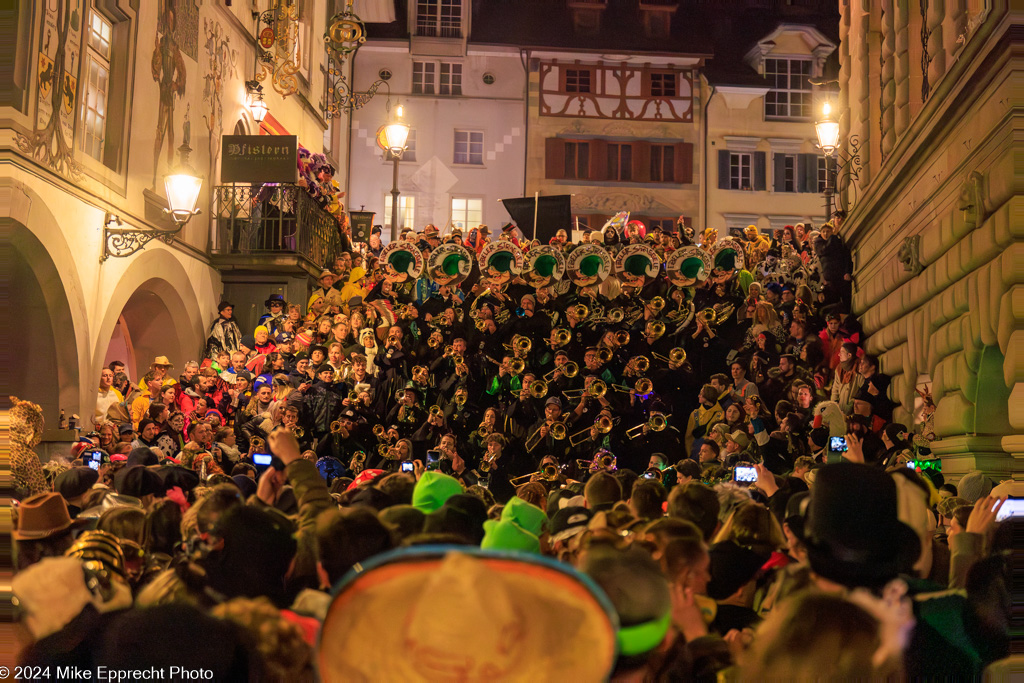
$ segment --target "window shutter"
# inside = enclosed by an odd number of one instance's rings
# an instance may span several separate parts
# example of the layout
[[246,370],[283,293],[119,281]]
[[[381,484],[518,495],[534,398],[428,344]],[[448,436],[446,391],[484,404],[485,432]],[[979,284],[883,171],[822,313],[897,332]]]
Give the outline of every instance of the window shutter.
[[773,153],[773,188],[775,192],[785,192],[785,170],[786,154]]
[[764,191],[766,188],[766,152],[753,152],[753,181],[754,185],[753,189],[756,191]]
[[651,143],[644,141],[637,141],[632,143],[632,180],[635,182],[651,182]]
[[565,169],[565,140],[558,138],[549,138],[545,140],[545,179],[560,179],[564,177]]
[[805,192],[818,193],[818,168],[819,156],[815,154],[800,155],[805,158]]
[[[680,184],[693,184],[693,143],[675,143],[674,158],[674,182]],[[728,177],[729,155],[728,151],[725,151],[726,187],[728,187]],[[720,151],[720,161],[722,157]],[[721,177],[721,167],[720,169],[720,179]]]
[[604,180],[608,178],[608,145],[606,141],[602,140],[590,140],[590,172],[588,178],[590,180]]
[[798,154],[797,159],[796,178],[797,184],[796,188],[797,192],[808,192],[808,179],[807,175],[808,159],[806,154]]
[[719,189],[730,189],[730,152],[727,150],[719,150],[718,155],[718,185]]

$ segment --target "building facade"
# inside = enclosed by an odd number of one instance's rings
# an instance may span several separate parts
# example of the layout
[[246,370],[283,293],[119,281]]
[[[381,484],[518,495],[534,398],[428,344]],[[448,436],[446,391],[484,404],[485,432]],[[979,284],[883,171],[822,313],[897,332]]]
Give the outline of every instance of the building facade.
[[896,417],[908,423],[921,419],[917,389],[929,389],[936,404],[934,453],[942,456],[947,478],[977,468],[999,477],[1020,476],[1024,445],[1024,366],[1021,299],[1022,227],[1020,114],[1023,26],[1007,0],[926,3],[850,2],[841,4],[841,142],[859,141],[860,150],[856,173],[840,184],[852,209],[843,233],[855,251],[855,308],[869,334],[868,351],[880,355],[883,370],[894,377],[890,398],[901,403]]
[[709,171],[702,180],[706,202],[706,226],[734,232],[753,224],[766,234],[803,221],[818,225],[826,220],[822,194],[825,189],[825,159],[818,150],[813,123],[830,91],[815,85],[834,77],[828,60],[837,47],[821,17],[816,24],[783,22],[772,25],[759,20],[743,27],[749,41],[746,45],[733,36],[733,50],[718,49],[703,74],[703,98],[706,103],[705,163]]
[[351,208],[375,212],[374,222],[384,226],[385,240],[390,233],[393,172],[393,158],[377,144],[377,132],[389,116],[388,106],[403,105],[403,118],[410,126],[410,138],[398,168],[399,226],[421,229],[430,222],[445,230],[471,228],[484,223],[498,228],[509,219],[499,199],[522,196],[526,145],[524,107],[525,67],[518,47],[477,43],[473,34],[474,19],[469,2],[432,0],[399,6],[395,23],[370,25],[370,38],[353,61],[355,89],[365,91],[376,81],[383,81],[379,96],[352,115],[348,195]]
[[[16,3],[5,11],[0,31],[13,51],[9,68],[0,72],[0,214],[12,316],[3,333],[10,393],[42,405],[47,423],[46,442],[65,439],[69,433],[56,434],[59,411],[81,416],[80,424],[91,425],[101,368],[114,359],[127,362],[130,379],[138,382],[156,356],[168,356],[178,373],[186,362],[198,358],[221,298],[234,296],[216,264],[219,240],[214,188],[219,184],[221,136],[233,133],[261,134],[247,107],[245,81],[253,78],[256,37],[260,25],[250,10],[270,10],[270,0],[235,4],[128,0],[51,0]],[[322,36],[332,3],[320,0],[283,4],[291,14],[276,25],[290,36],[288,60],[277,60],[263,82],[272,117],[313,151],[320,152],[331,126],[315,106],[322,91]],[[163,177],[180,162],[183,144],[192,149],[187,161],[204,178],[198,206],[203,212],[167,241],[156,239],[129,257],[111,255],[113,242],[105,241],[105,229],[170,229]],[[279,290],[293,300],[306,297],[309,262],[299,254],[275,256],[278,272],[237,261],[235,267],[266,271],[258,308],[236,300],[236,314],[246,327],[268,294]],[[279,81],[278,66],[294,67],[294,93]],[[339,146],[327,152],[345,155],[341,135]]]

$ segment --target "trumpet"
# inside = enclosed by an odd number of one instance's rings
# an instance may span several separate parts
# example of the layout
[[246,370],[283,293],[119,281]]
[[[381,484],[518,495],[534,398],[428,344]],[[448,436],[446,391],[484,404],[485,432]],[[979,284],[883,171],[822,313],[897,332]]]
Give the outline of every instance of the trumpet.
[[579,398],[585,396],[592,398],[598,399],[602,397],[606,394],[608,388],[606,383],[602,380],[595,380],[590,384],[589,388],[563,391],[563,395],[567,398]]
[[477,330],[482,332],[486,330],[487,326],[486,324],[486,320],[478,318],[475,323],[475,327]]
[[428,340],[428,346],[435,349],[441,346],[442,340],[436,336],[432,335]]
[[487,473],[493,468],[494,462],[492,458],[485,457],[481,462],[477,470],[481,473]]
[[440,417],[443,415],[443,410],[437,405],[432,405],[429,410],[429,416]]
[[630,335],[628,331],[624,330],[620,330],[615,333],[615,339],[617,344],[621,346],[625,346],[629,344],[630,340]]
[[575,318],[579,321],[585,320],[589,314],[589,310],[586,305],[582,304],[577,304],[570,309],[574,314]]
[[[372,432],[376,438],[381,439],[385,436],[386,432],[387,431],[383,425],[377,424],[372,428]],[[340,422],[332,423],[332,431],[334,431],[334,425],[338,424],[340,429]]]
[[658,339],[663,336],[666,330],[664,322],[658,321],[652,321],[647,324],[647,328],[646,330],[648,335],[654,337],[654,339]]
[[356,451],[353,456],[350,462],[350,469],[357,473],[361,472],[365,468],[366,453],[362,451]]
[[358,392],[354,391],[351,391],[348,396],[349,400],[352,401],[357,401],[358,399]]
[[389,453],[392,448],[385,444],[380,444],[377,448],[378,455],[382,458],[389,459]]
[[[594,423],[599,434],[605,434],[609,433],[613,427],[613,420],[606,416],[602,416]],[[569,437],[570,446],[574,447],[588,439],[591,427],[588,427],[574,434]]]
[[530,383],[528,390],[531,396],[537,399],[542,398],[548,394],[548,386],[546,381],[542,380],[536,380]]
[[291,430],[296,439],[302,439],[304,436],[304,429],[300,426],[295,426]]
[[649,431],[659,432],[666,429],[668,416],[655,412],[650,417],[647,421],[629,429],[625,433],[627,437],[632,438],[641,433],[645,425]]
[[251,447],[253,451],[260,452],[265,449],[265,440],[258,437],[254,437],[250,442]]
[[559,348],[567,344],[571,339],[571,333],[567,330],[563,328],[556,328],[555,333],[554,348]]
[[656,316],[665,308],[666,303],[663,297],[659,296],[655,296],[649,301],[647,305]]
[[667,357],[658,353],[652,353],[652,355],[655,359],[677,365],[686,361],[686,351],[681,347],[676,347],[672,349]]
[[493,431],[493,427],[487,424],[482,422],[477,429],[477,434],[481,437],[486,437],[490,435]]

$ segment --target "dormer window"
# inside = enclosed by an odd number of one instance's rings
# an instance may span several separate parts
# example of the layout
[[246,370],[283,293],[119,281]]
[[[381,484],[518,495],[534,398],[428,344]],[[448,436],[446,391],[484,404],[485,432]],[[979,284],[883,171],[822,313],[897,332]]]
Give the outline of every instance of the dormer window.
[[785,59],[767,58],[765,62],[765,76],[772,89],[765,95],[765,117],[773,119],[808,119],[812,113],[812,87],[809,80],[812,74],[812,61],[808,59]]
[[416,7],[416,35],[427,37],[461,38],[462,0],[417,0]]
[[600,31],[601,17],[607,6],[607,0],[568,0],[568,5],[572,13],[573,26],[575,34],[584,35],[595,35]]
[[645,34],[649,37],[658,38],[664,38],[670,35],[672,18],[678,6],[677,0],[640,0],[640,8],[642,16]]

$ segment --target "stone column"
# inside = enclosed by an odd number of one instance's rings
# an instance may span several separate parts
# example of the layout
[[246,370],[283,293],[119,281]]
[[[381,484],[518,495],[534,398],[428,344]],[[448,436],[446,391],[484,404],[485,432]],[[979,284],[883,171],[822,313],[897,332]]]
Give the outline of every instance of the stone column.
[[897,2],[893,8],[894,18],[895,46],[895,115],[894,119],[897,138],[907,129],[910,123],[910,79],[909,34],[908,5],[904,2]]
[[936,88],[945,73],[946,67],[946,50],[943,37],[943,24],[946,17],[946,0],[928,0],[927,14],[926,18],[928,35],[927,48],[929,57],[928,76],[929,84],[932,89]]
[[892,150],[896,142],[895,117],[895,109],[896,87],[894,77],[895,61],[894,57],[895,49],[895,29],[893,0],[881,0],[881,19],[880,23],[881,33],[880,72],[881,117],[879,121],[882,159],[886,158]]

